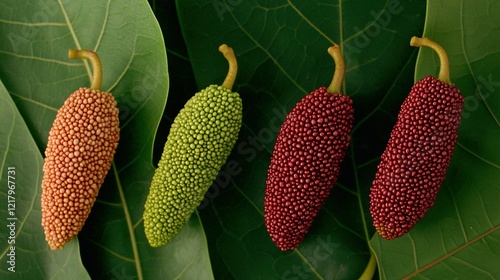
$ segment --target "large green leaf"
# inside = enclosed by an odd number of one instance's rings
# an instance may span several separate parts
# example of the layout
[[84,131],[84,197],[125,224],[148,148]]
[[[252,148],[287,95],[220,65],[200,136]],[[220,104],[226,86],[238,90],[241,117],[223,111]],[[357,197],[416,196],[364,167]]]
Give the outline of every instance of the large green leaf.
[[[461,91],[465,99],[458,141],[446,179],[438,195],[435,205],[408,235],[393,241],[386,241],[377,236],[371,241],[380,263],[382,279],[396,279],[417,276],[422,279],[500,279],[500,205],[498,201],[500,194],[500,70],[500,50],[498,46],[500,42],[500,1],[429,1],[424,35],[434,40],[446,49],[449,55],[451,79]],[[427,75],[437,75],[440,61],[434,52],[427,48],[421,50],[417,63],[415,81]]]
[[[217,279],[355,279],[362,274],[370,258],[369,241],[374,233],[368,211],[368,193],[380,155],[384,148],[399,108],[413,82],[415,60],[418,50],[409,46],[410,36],[422,34],[426,4],[419,1],[338,1],[334,3],[326,1],[215,1],[183,0],[177,2],[182,30],[199,88],[222,82],[227,66],[220,54],[213,52],[222,42],[234,47],[239,63],[239,72],[235,88],[242,96],[244,107],[244,123],[238,143],[216,182],[209,191],[200,211],[209,242],[212,265]],[[263,207],[266,173],[277,132],[287,113],[306,93],[330,83],[334,68],[326,49],[335,42],[343,48],[347,69],[344,91],[354,99],[355,121],[350,148],[337,183],[302,244],[295,251],[281,252],[271,241],[264,226]]]
[[[169,62],[169,97],[166,106],[163,119],[159,127],[159,131],[169,132],[171,123],[187,101],[198,91],[184,41],[181,32],[175,5],[175,1],[160,1],[150,0],[152,8],[162,29],[163,35],[165,38],[166,49]],[[154,162],[158,162],[161,156],[168,133],[157,133],[155,141],[155,150],[153,156]]]
[[[48,134],[57,110],[70,93],[82,86],[88,86],[91,70],[88,62],[67,60],[67,48],[85,48],[97,51],[103,63],[103,90],[111,91],[117,99],[120,112],[121,136],[114,163],[102,187],[91,214],[79,236],[83,262],[93,279],[101,279],[137,277],[138,279],[205,278],[211,279],[212,275],[204,232],[196,214],[178,237],[169,245],[154,249],[149,246],[143,233],[142,218],[143,206],[154,169],[152,159],[153,145],[158,126],[165,106],[169,84],[165,46],[159,25],[146,1],[18,1],[11,0],[0,3],[0,76],[21,115],[38,147],[38,156],[45,148]],[[60,252],[45,252],[48,248],[44,240],[40,240],[36,247],[29,248],[36,257],[50,259],[63,254],[78,259],[78,243],[72,242]],[[48,278],[53,275],[49,270],[54,265],[41,263],[38,267],[20,258],[17,264],[20,269],[30,267],[38,271],[26,275],[18,274],[13,275],[25,278]],[[26,168],[23,173],[39,176],[29,181],[32,192],[39,192],[41,165],[28,164],[27,158],[21,161]],[[19,229],[22,236],[24,228],[39,232],[43,232],[38,219],[28,219],[25,227]],[[60,262],[57,267],[62,271],[58,276],[73,272],[73,267]],[[10,107],[7,103],[1,102],[2,113]],[[39,209],[39,200],[33,200],[32,206]],[[73,277],[59,277],[66,280]],[[18,209],[29,207],[25,204]],[[158,131],[164,135],[168,131]]]
[[41,218],[40,199],[41,191],[39,187],[41,183],[43,159],[23,119],[1,81],[0,84],[0,102],[1,106],[0,115],[0,154],[0,198],[2,202],[0,212],[0,219],[4,224],[0,236],[1,251],[0,258],[2,265],[0,272],[2,279],[31,278],[42,279],[46,278],[55,279],[68,279],[72,277],[78,277],[78,279],[90,279],[79,257],[79,247],[76,239],[68,244],[65,250],[58,252],[52,252],[46,244],[45,237],[41,228]]

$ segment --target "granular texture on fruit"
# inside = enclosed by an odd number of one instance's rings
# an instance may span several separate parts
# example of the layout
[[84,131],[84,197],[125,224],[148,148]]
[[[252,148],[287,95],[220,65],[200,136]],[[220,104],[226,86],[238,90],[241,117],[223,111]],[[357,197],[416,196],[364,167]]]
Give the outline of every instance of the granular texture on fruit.
[[379,234],[386,239],[393,239],[401,236],[409,231],[425,214],[434,204],[438,192],[447,172],[458,136],[458,131],[464,99],[456,87],[432,76],[427,76],[415,84],[401,107],[398,117],[385,150],[382,155],[370,192],[370,212],[373,219],[373,224]]
[[61,249],[74,237],[79,233],[91,211],[101,186],[110,168],[119,141],[119,112],[116,101],[111,93],[99,91],[102,79],[100,61],[95,52],[84,50],[70,50],[69,57],[90,59],[94,69],[94,75],[90,89],[84,87],[80,88],[70,95],[58,111],[49,134],[45,155],[43,170],[41,202],[42,218],[42,224],[47,242],[52,250]]
[[82,228],[90,212],[100,188],[111,165],[119,137],[119,126],[118,111],[114,97],[110,93],[81,88],[70,95],[58,112],[49,135],[43,168],[44,174],[42,182],[42,223],[48,243],[52,249],[60,249],[75,236]]
[[[273,242],[282,250],[290,250],[295,248],[301,243],[322,206],[328,197],[340,171],[340,165],[343,160],[350,141],[350,133],[353,121],[352,98],[321,86],[300,100],[287,116],[278,134],[267,173],[266,188],[264,202],[264,216],[267,229]],[[338,68],[344,68],[337,63]]]
[[160,160],[154,174],[144,208],[143,216],[144,220],[144,231],[149,243],[153,247],[163,246],[169,242],[181,231],[215,179],[220,169],[225,162],[237,140],[242,121],[242,101],[238,93],[231,90],[236,74],[236,60],[233,50],[226,45],[221,45],[220,50],[229,61],[230,67],[225,81],[221,86],[211,85],[197,93],[187,101],[184,107],[175,118],[171,128]]

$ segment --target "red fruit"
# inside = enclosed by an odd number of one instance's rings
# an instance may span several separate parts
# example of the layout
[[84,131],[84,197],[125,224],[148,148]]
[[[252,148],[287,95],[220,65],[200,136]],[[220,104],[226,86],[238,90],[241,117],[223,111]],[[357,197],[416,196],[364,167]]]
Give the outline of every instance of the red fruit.
[[386,239],[393,239],[401,236],[411,230],[414,226],[434,204],[438,192],[446,174],[458,135],[458,131],[464,99],[457,88],[449,82],[449,75],[447,57],[443,49],[432,41],[413,37],[411,46],[429,46],[436,50],[441,58],[441,68],[439,79],[429,76],[422,79],[413,86],[408,96],[402,105],[395,125],[392,131],[386,148],[382,155],[380,163],[371,188],[370,199],[370,210],[374,226],[379,234]]
[[264,202],[264,216],[267,229],[273,242],[282,250],[290,250],[296,248],[303,239],[320,209],[325,202],[339,174],[340,164],[343,160],[349,143],[353,119],[352,99],[339,93],[343,77],[344,66],[339,47],[335,45],[329,49],[329,53],[335,58],[336,69],[333,81],[329,88],[321,87],[307,95],[300,101],[296,105],[287,116],[279,132],[274,148],[268,172]]

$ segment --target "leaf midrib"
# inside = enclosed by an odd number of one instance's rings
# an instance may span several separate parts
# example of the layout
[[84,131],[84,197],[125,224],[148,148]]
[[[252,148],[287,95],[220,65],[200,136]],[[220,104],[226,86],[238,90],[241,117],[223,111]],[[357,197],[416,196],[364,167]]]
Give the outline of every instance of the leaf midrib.
[[138,280],[143,280],[142,270],[135,234],[131,216],[130,215],[127,204],[122,184],[119,175],[117,168],[113,161],[113,172],[115,176],[115,180],[117,181],[117,186],[123,207],[124,214],[127,224],[128,232],[129,230],[130,241],[134,257],[134,261],[137,273]]
[[[61,0],[58,0],[58,3],[65,20],[66,24],[73,39],[75,43],[77,49],[81,49],[81,46],[74,30],[72,24]],[[83,60],[83,62],[87,71],[89,78],[92,77],[92,72],[90,68],[89,62],[87,60]]]
[[447,259],[451,257],[457,253],[467,248],[473,244],[474,243],[482,239],[500,229],[500,225],[498,225],[479,235],[474,238],[451,251],[445,254],[431,262],[419,268],[411,274],[407,275],[402,278],[403,280],[410,279],[433,267],[438,264]]

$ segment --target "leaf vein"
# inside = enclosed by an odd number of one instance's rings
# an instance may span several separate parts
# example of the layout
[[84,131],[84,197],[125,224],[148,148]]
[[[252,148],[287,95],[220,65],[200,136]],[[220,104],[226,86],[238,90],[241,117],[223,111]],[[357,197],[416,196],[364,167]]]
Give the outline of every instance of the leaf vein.
[[[360,193],[361,193],[361,184],[359,180],[358,169],[357,171],[356,165],[356,161],[354,157],[353,156],[352,161],[353,169],[357,194],[358,204],[362,220],[365,237],[366,240],[369,244],[370,238],[368,231],[367,219],[366,219],[364,210],[363,203]],[[354,144],[353,142],[350,146],[351,152],[353,155],[354,153]]]
[[456,145],[457,145],[464,150],[477,158],[482,161],[498,169],[500,169],[500,165],[497,164],[493,162],[486,159],[485,159],[476,153],[471,150],[467,148],[462,144],[458,141],[457,141]]
[[[460,226],[465,242],[468,242],[468,239],[463,222],[460,211],[459,209],[455,198],[449,187],[446,188],[449,193],[452,200],[455,211],[457,215]],[[446,185],[448,186],[447,182]]]
[[27,97],[21,95],[17,93],[11,92],[10,93],[10,94],[20,99],[31,103],[47,109],[52,111],[57,112],[58,110],[57,108],[49,106],[43,103],[39,102]]
[[108,0],[106,8],[105,16],[104,21],[102,26],[101,31],[97,40],[96,44],[94,48],[94,51],[97,52],[98,47],[99,49],[100,43],[101,42],[104,32],[104,31],[106,28],[109,15],[110,0]]
[[361,240],[365,240],[365,237],[347,226],[338,220],[333,214],[330,210],[326,209],[322,210],[329,214],[330,218],[336,222],[340,227],[350,232],[361,239]]
[[490,226],[492,228],[494,227],[493,224],[485,207],[485,205],[482,195],[480,194],[478,189],[475,189],[475,190],[478,194],[479,198],[481,201],[480,205],[481,205],[483,211]]
[[300,251],[300,250],[296,248],[294,251],[304,262],[315,275],[316,275],[317,279],[324,279],[319,273],[312,265],[307,259]]
[[66,26],[66,23],[58,22],[44,22],[32,23],[24,22],[12,21],[8,20],[0,19],[0,23],[3,23],[13,25],[19,25],[31,27],[39,27],[54,26],[58,26],[62,27]]
[[11,56],[18,58],[25,59],[30,59],[34,60],[39,61],[50,63],[60,64],[62,65],[74,67],[75,66],[80,66],[83,64],[79,63],[73,63],[61,61],[53,59],[43,58],[44,57],[39,57],[28,55],[23,55],[12,52],[4,51],[0,50],[0,54],[3,54]]
[[89,238],[86,239],[90,241],[90,242],[99,247],[110,254],[118,258],[119,259],[123,260],[127,262],[133,263],[134,261],[134,259],[129,258],[125,257],[122,255],[111,250],[99,243]]
[[[373,110],[357,123],[352,129],[353,133],[363,124],[373,116],[377,111],[377,110],[381,110],[382,105],[384,104],[386,100],[389,96],[391,92],[391,91],[395,90],[394,88],[396,83],[393,83],[389,89],[387,90],[387,94],[384,95],[380,101]],[[395,78],[395,81],[399,80],[402,76],[404,71],[402,71],[408,67],[409,67],[410,62],[414,60],[413,59],[414,55],[418,53],[417,50],[413,50],[411,57],[406,62],[402,67],[402,69]]]
[[287,0],[287,1],[292,9],[305,21],[316,31],[329,42],[333,45],[336,44],[332,39],[331,39],[323,32],[313,23],[289,0]]
[[474,238],[468,242],[466,242],[460,246],[442,256],[427,264],[419,268],[418,268],[412,273],[402,278],[403,279],[410,279],[416,276],[432,267],[457,253],[471,245],[477,241],[481,240],[482,239],[500,229],[500,225],[490,229],[482,234],[479,235]]
[[498,126],[500,126],[500,122],[499,121],[486,101],[482,92],[481,93],[481,88],[482,87],[478,86],[478,82],[474,71],[471,64],[469,57],[467,53],[467,48],[465,47],[464,22],[464,1],[462,0],[460,6],[460,22],[461,40],[461,44],[462,50],[466,63],[476,87],[477,92],[484,104],[489,113]]
[[269,57],[278,68],[291,82],[294,85],[301,91],[305,93],[309,92],[306,90],[297,83],[290,75],[285,69],[271,53],[259,43],[259,41],[254,38],[244,27],[237,19],[226,2],[223,3],[226,5],[227,10],[242,32],[260,49]]
[[137,246],[137,242],[131,218],[127,204],[123,188],[115,163],[113,161],[113,170],[117,184],[117,186],[119,193],[123,206],[124,215],[127,223],[127,227],[129,231],[130,241],[134,257],[134,261],[137,273],[137,276],[139,280],[143,279],[142,269],[141,265],[140,258]]
[[[479,271],[489,276],[489,278],[494,279],[495,279],[491,273],[468,262],[458,257],[454,256],[453,256],[449,259],[453,259],[471,268],[472,269]],[[457,274],[460,274],[458,271]]]
[[[62,13],[65,19],[67,26],[72,37],[75,43],[77,49],[81,49],[81,46],[77,37],[75,33],[74,29],[67,13],[61,0],[58,0],[58,3],[60,7]],[[83,62],[87,71],[89,78],[90,80],[92,76],[92,74],[89,63],[87,60],[84,60]]]
[[408,233],[408,236],[411,243],[413,249],[413,253],[414,259],[415,269],[418,270],[418,261],[417,252],[416,248],[415,243],[411,234],[412,233]]
[[[13,134],[15,123],[15,119],[12,123],[12,125],[10,131],[7,133],[6,138],[8,139],[7,142],[5,149],[4,157],[2,159],[1,167],[3,171],[6,164],[6,160],[8,153],[9,149],[10,151],[11,135]],[[6,246],[5,250],[0,254],[0,260],[1,258],[2,260],[9,250],[9,246]],[[0,174],[0,182],[2,178],[4,173],[2,171]],[[6,102],[10,105],[12,103],[10,102]],[[12,108],[12,106],[9,106],[9,108]],[[15,115],[14,111],[13,114]]]

